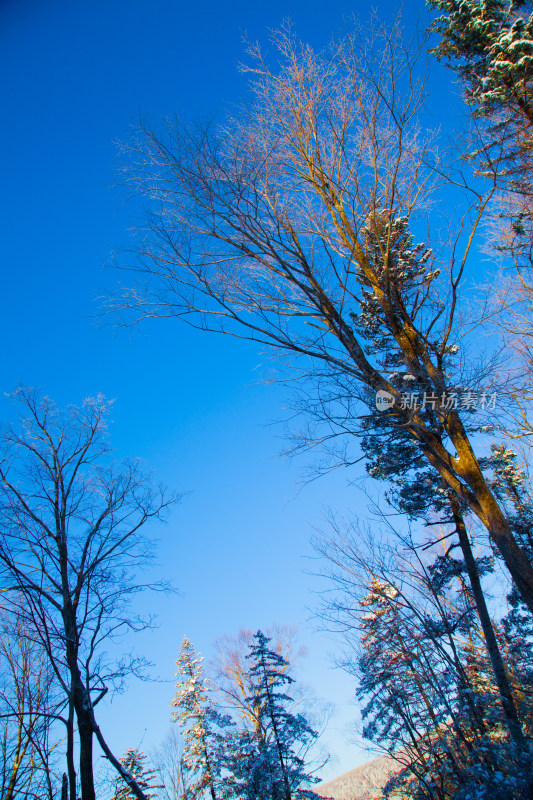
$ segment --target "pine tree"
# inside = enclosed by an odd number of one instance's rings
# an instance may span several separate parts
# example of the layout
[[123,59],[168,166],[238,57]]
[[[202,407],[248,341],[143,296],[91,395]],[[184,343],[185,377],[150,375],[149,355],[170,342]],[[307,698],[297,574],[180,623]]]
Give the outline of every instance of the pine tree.
[[[509,611],[502,621],[506,651],[506,656],[510,677],[514,684],[518,703],[522,717],[525,721],[528,734],[531,738],[533,731],[533,659],[532,655],[533,637],[533,619],[522,602],[516,587],[512,586],[507,598],[510,607]],[[516,453],[509,446],[493,444],[491,455],[486,459],[487,465],[492,471],[492,481],[493,491],[505,508],[516,537],[529,556],[533,558],[533,497],[525,473],[520,467]]]
[[184,637],[176,664],[178,681],[175,696],[171,703],[176,709],[173,713],[173,721],[177,721],[185,731],[185,745],[183,755],[183,763],[196,777],[192,790],[200,795],[206,791],[212,800],[221,800],[228,795],[221,776],[226,760],[224,749],[228,737],[226,729],[231,725],[229,718],[220,714],[208,700],[209,688],[207,680],[203,676],[202,657],[196,654],[190,641]]
[[[157,781],[157,770],[147,768],[145,764],[146,756],[136,748],[130,748],[120,759],[121,763],[132,777],[145,794],[147,798],[153,798],[157,795],[152,791],[163,787]],[[129,800],[136,797],[131,788],[125,784],[122,778],[118,777],[114,780],[115,786],[115,790],[111,800]]]
[[287,672],[288,663],[282,656],[268,647],[269,639],[259,630],[255,635],[247,657],[250,661],[248,676],[253,691],[250,701],[254,710],[255,730],[241,731],[235,741],[236,749],[232,768],[236,779],[237,790],[248,800],[290,800],[315,796],[312,792],[302,785],[317,780],[307,773],[302,753],[318,736],[302,714],[293,714],[288,708],[293,699],[282,690],[295,681]]
[[466,777],[461,772],[459,763],[465,754],[462,742],[453,742],[450,731],[457,727],[455,708],[456,673],[442,657],[435,645],[436,640],[445,636],[445,627],[439,632],[437,622],[427,614],[422,625],[395,585],[374,578],[361,602],[362,653],[359,662],[359,698],[366,701],[362,711],[365,738],[380,744],[393,756],[397,756],[403,767],[391,784],[392,794],[400,788],[410,796],[443,800],[448,797],[444,785],[449,782],[448,773],[454,774],[454,788],[466,785]]
[[533,18],[530,5],[524,0],[428,0],[428,4],[444,13],[433,21],[432,29],[442,38],[433,52],[447,63],[461,77],[468,103],[474,116],[484,119],[486,124],[476,125],[478,141],[470,155],[484,174],[488,175],[503,190],[499,213],[508,223],[498,238],[497,249],[511,252],[519,269],[525,264],[531,266],[531,245],[533,234]]
[[460,75],[464,82],[469,102],[476,106],[478,113],[485,115],[506,110],[517,117],[524,116],[529,123],[533,123],[533,15],[523,17],[519,12],[527,7],[526,0],[460,0],[429,0],[428,4],[444,13],[433,23],[433,30],[441,35],[441,42],[435,50],[436,55],[447,60]]
[[[484,630],[485,639],[508,722],[509,733],[519,748],[525,746],[516,705],[487,607],[481,581],[482,573],[490,566],[477,560],[473,552],[465,520],[466,508],[448,489],[436,469],[426,463],[411,434],[397,427],[394,411],[376,415],[369,415],[362,423],[365,433],[360,444],[367,458],[367,470],[372,477],[387,481],[390,487],[385,496],[398,510],[413,519],[422,519],[433,524],[438,521],[445,525],[453,524],[464,559],[460,562],[455,560],[455,567],[463,570],[468,577],[474,602]],[[405,300],[416,305],[416,298],[425,283],[430,283],[437,274],[426,267],[431,254],[422,244],[415,245],[404,220],[398,219],[391,222],[384,216],[379,225],[376,220],[363,231],[366,248],[378,274],[384,270],[384,253],[387,252],[388,271],[402,289],[404,281],[410,288],[405,293]],[[422,370],[415,374],[406,371],[405,365],[394,344],[380,305],[377,301],[375,287],[363,284],[364,301],[358,321],[366,333],[368,355],[377,359],[382,369],[390,372],[390,382],[400,391],[407,389],[420,397],[431,396],[429,376]],[[435,407],[438,403],[430,402],[419,412],[438,436],[447,437],[442,411],[438,412]],[[450,345],[443,353],[442,366],[448,376],[448,396],[461,390],[451,382],[457,374],[455,359],[456,348]],[[480,427],[465,410],[464,427],[470,436],[480,432]],[[506,504],[497,483],[489,478],[489,484],[504,508]],[[516,480],[517,467],[499,465],[509,479]],[[488,471],[498,469],[496,462],[483,458],[479,464]],[[515,537],[520,544],[523,536],[508,516]]]
[[[433,595],[435,601],[426,607],[409,595],[410,589],[381,578],[371,577],[375,570],[369,568],[368,592],[359,602],[361,609],[361,656],[358,663],[359,697],[363,702],[364,736],[380,746],[401,764],[401,769],[386,787],[385,796],[437,800],[497,797],[501,800],[530,798],[530,763],[527,751],[518,751],[514,742],[509,739],[506,722],[481,628],[476,622],[470,590],[464,578],[464,564],[446,554],[435,560],[428,570],[418,574],[422,595]],[[409,572],[409,582],[416,574]]]

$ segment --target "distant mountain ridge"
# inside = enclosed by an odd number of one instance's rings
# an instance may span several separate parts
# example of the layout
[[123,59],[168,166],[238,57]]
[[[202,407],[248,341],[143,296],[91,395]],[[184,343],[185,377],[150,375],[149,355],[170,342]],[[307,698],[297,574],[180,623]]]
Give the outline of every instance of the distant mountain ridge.
[[382,790],[391,776],[400,769],[398,763],[385,755],[351,770],[332,780],[313,787],[313,791],[321,797],[336,800],[375,800],[381,797]]

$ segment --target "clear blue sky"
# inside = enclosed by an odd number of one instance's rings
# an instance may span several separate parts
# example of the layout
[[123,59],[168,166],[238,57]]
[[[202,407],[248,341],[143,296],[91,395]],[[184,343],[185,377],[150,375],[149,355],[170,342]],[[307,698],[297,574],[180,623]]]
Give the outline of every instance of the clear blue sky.
[[[196,332],[176,322],[155,322],[132,334],[95,322],[99,296],[114,279],[103,267],[111,251],[128,243],[128,211],[115,188],[116,140],[125,139],[139,112],[149,114],[215,112],[243,96],[247,84],[236,68],[243,54],[242,34],[265,40],[268,29],[291,17],[300,36],[320,48],[354,11],[366,17],[369,9],[342,0],[332,3],[297,0],[221,3],[203,0],[194,5],[173,0],[2,0],[0,7],[0,74],[3,120],[0,130],[2,169],[2,348],[0,392],[10,391],[20,382],[41,387],[61,405],[100,391],[116,400],[112,438],[119,455],[139,456],[171,487],[191,492],[166,526],[153,532],[161,539],[162,572],[183,590],[181,596],[153,602],[161,614],[161,628],[139,640],[138,647],[155,660],[157,674],[171,679],[178,647],[184,633],[208,656],[211,643],[218,635],[280,623],[298,623],[310,652],[301,674],[323,698],[338,702],[339,713],[327,737],[339,759],[323,774],[330,777],[365,760],[365,755],[347,742],[344,727],[354,715],[352,682],[328,664],[328,652],[334,650],[334,641],[312,630],[308,623],[317,581],[310,574],[310,525],[318,523],[326,506],[354,512],[364,509],[364,498],[346,485],[349,475],[340,472],[300,491],[296,482],[305,463],[289,464],[275,457],[282,447],[281,428],[267,424],[284,416],[285,390],[260,383],[262,357],[252,345]],[[172,684],[132,684],[128,693],[101,712],[102,725],[117,753],[137,744],[148,750],[164,736],[168,725]],[[383,19],[394,12],[392,1],[376,2]],[[1,419],[12,414],[7,399],[0,397]],[[425,23],[422,1],[415,5]]]

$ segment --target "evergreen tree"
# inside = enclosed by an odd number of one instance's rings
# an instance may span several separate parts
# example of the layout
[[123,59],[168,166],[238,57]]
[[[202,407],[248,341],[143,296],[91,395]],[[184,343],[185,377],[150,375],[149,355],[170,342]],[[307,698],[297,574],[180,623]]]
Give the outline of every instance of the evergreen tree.
[[[362,653],[359,662],[359,698],[366,701],[362,714],[364,721],[363,736],[383,747],[401,763],[401,769],[389,788],[394,793],[400,788],[409,796],[444,800],[449,797],[447,785],[464,789],[468,778],[461,766],[467,754],[464,744],[466,739],[464,727],[458,719],[456,705],[457,673],[451,660],[446,660],[436,643],[446,637],[446,626],[438,626],[437,621],[427,614],[422,623],[396,586],[391,583],[373,579],[366,595],[361,601]],[[455,741],[452,732],[462,734]]]
[[[448,488],[436,469],[426,463],[412,436],[405,430],[398,429],[395,413],[391,410],[377,416],[372,414],[362,422],[365,432],[361,444],[367,459],[367,470],[372,477],[387,481],[390,487],[385,497],[401,512],[413,519],[423,519],[431,524],[453,525],[463,559],[447,558],[436,564],[437,570],[445,566],[449,576],[464,573],[470,583],[471,593],[484,633],[484,638],[500,693],[510,735],[518,747],[524,747],[524,740],[515,701],[483,592],[481,577],[492,566],[486,561],[475,558],[465,520],[467,508]],[[423,282],[431,282],[437,274],[426,267],[430,252],[421,245],[415,245],[403,219],[390,222],[385,217],[380,228],[375,222],[364,231],[366,253],[370,254],[378,272],[388,247],[388,267],[399,287],[406,281],[410,288],[404,295],[415,307]],[[429,376],[422,370],[415,374],[406,371],[405,363],[395,347],[374,288],[363,284],[364,300],[358,322],[366,331],[367,353],[379,361],[382,369],[392,371],[389,380],[399,391],[406,390],[420,398],[431,396]],[[501,464],[496,457],[499,450],[495,448],[492,459],[480,458],[480,465],[488,474],[488,483],[505,512],[508,504],[500,485],[502,475],[507,483],[514,481],[507,492],[515,499],[517,476],[520,472],[515,465]],[[446,441],[446,424],[447,408],[437,409],[438,400],[426,404],[419,412],[427,421],[428,426]],[[452,384],[458,372],[455,362],[456,347],[450,346],[444,350],[441,364],[448,377],[448,390],[443,397],[458,393],[461,387]],[[485,428],[472,420],[472,414],[464,410],[464,428],[472,436]],[[508,512],[507,520],[518,542],[522,545],[525,524],[519,527]],[[452,549],[458,547],[452,539]],[[526,551],[531,559],[533,551]]]
[[[432,29],[441,36],[440,42],[433,52],[447,63],[462,79],[467,101],[475,116],[484,118],[487,124],[476,125],[478,141],[470,155],[503,192],[498,214],[509,223],[500,233],[496,249],[512,252],[518,270],[525,265],[531,267],[531,244],[533,240],[533,135],[533,16],[530,4],[525,0],[427,0],[429,5],[444,13],[433,21]],[[522,326],[526,341],[531,337],[531,328]],[[530,303],[531,286],[527,283],[525,297]]]
[[[358,530],[354,537],[344,532],[336,545],[330,538],[330,549],[322,550],[336,565],[331,574],[338,590],[328,618],[346,632],[352,625],[354,638],[347,637],[347,643],[356,645],[357,659],[348,657],[344,667],[358,678],[359,698],[363,703],[364,735],[399,763],[399,773],[387,789],[386,796],[423,800],[463,800],[475,798],[529,798],[530,771],[529,748],[519,749],[508,733],[508,724],[468,582],[465,564],[440,547],[440,555],[428,563],[428,555],[409,537],[396,532],[387,556],[369,534],[364,548],[357,542],[365,534]],[[494,626],[516,698],[525,736],[528,732],[523,715],[523,703],[512,675],[514,668],[500,630]]]
[[228,717],[220,715],[208,700],[209,688],[207,680],[203,676],[202,662],[203,658],[196,654],[190,641],[185,636],[176,662],[178,679],[175,696],[171,703],[176,709],[173,713],[173,720],[178,722],[185,732],[185,745],[183,755],[184,765],[197,777],[191,789],[200,796],[206,792],[212,800],[220,800],[227,796],[227,789],[221,775],[226,761],[225,744],[229,737],[222,732],[231,724]]
[[[423,800],[465,800],[497,797],[501,800],[524,800],[530,796],[528,759],[509,741],[494,679],[480,629],[445,590],[452,573],[443,578],[444,568],[440,563],[442,581],[438,605],[447,612],[440,618],[418,608],[392,583],[372,578],[367,595],[359,602],[362,610],[362,652],[359,662],[359,698],[365,702],[362,714],[365,721],[364,736],[382,747],[399,762],[400,769],[386,787],[385,796]],[[457,655],[455,659],[450,658],[451,644]],[[467,611],[471,603],[466,589]]]
[[[148,799],[156,797],[156,793],[151,791],[162,788],[161,784],[156,782],[158,779],[157,774],[157,770],[147,768],[145,764],[146,756],[136,748],[131,748],[124,754],[120,760],[122,765],[135,780]],[[116,777],[114,782],[115,784],[115,790],[111,800],[128,800],[137,797],[131,788],[125,784],[122,778]]]
[[533,119],[533,15],[522,15],[521,11],[527,8],[527,0],[460,0],[429,0],[429,5],[443,12],[433,24],[433,29],[441,35],[441,41],[435,52],[438,56],[447,60],[463,79],[469,102],[476,106],[478,112],[484,115],[504,111],[518,119],[523,115],[530,124]]
[[[502,621],[506,651],[506,659],[511,679],[515,686],[515,691],[521,714],[525,721],[529,736],[533,735],[533,620],[514,585],[507,597],[510,606],[509,611]],[[519,465],[517,455],[509,446],[493,444],[491,455],[487,459],[487,467],[492,470],[492,483],[494,493],[506,508],[507,514],[518,541],[529,556],[533,558],[533,499],[526,475]]]
[[311,797],[315,794],[302,786],[317,779],[307,774],[303,753],[317,737],[317,733],[312,729],[303,715],[291,713],[287,708],[293,699],[282,690],[295,681],[287,672],[288,663],[282,656],[268,647],[269,639],[259,630],[255,635],[247,657],[250,661],[248,676],[252,692],[250,702],[254,709],[255,730],[241,731],[235,740],[235,756],[232,765],[237,791],[247,800],[295,800],[299,798]]

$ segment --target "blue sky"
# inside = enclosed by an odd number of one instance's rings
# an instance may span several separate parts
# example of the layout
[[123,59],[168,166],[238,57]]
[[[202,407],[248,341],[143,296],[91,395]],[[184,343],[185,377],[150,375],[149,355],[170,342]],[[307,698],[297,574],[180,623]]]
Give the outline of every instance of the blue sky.
[[[261,383],[263,356],[253,345],[195,331],[175,322],[158,321],[131,333],[97,321],[98,299],[116,278],[104,266],[112,251],[128,244],[129,211],[116,187],[117,140],[124,140],[140,112],[150,115],[178,112],[184,116],[221,111],[244,95],[247,82],[236,68],[243,55],[242,34],[265,41],[268,30],[289,16],[300,36],[321,48],[355,10],[365,18],[369,9],[341,0],[334,4],[306,0],[193,4],[167,0],[4,0],[0,7],[0,73],[4,122],[0,129],[2,161],[2,283],[0,413],[3,420],[13,412],[4,395],[20,382],[40,387],[62,405],[99,392],[116,399],[112,439],[119,455],[140,456],[170,487],[189,492],[166,526],[153,531],[160,540],[162,572],[181,589],[181,595],[152,601],[161,616],[159,629],[139,640],[138,647],[155,660],[158,675],[171,679],[178,647],[184,633],[208,656],[211,643],[219,635],[281,623],[298,623],[310,653],[300,673],[323,699],[335,701],[340,709],[326,738],[337,759],[323,774],[330,777],[367,759],[364,753],[347,742],[345,726],[355,715],[352,682],[328,664],[336,641],[313,630],[309,611],[319,584],[311,574],[309,535],[328,505],[353,514],[364,511],[364,498],[347,484],[347,473],[336,473],[303,489],[297,482],[305,462],[288,463],[275,456],[283,448],[282,428],[269,423],[283,417],[287,396],[282,388]],[[137,683],[100,713],[102,726],[117,753],[140,744],[149,751],[167,732],[173,685]],[[393,16],[393,2],[378,2],[380,17]],[[425,25],[422,2],[413,3]]]

